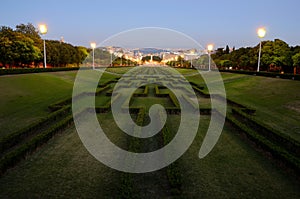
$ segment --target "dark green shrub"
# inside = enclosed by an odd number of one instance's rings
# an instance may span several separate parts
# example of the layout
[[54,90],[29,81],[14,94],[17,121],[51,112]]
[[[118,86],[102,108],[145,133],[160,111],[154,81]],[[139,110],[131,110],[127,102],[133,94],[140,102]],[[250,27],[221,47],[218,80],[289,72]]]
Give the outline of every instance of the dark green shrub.
[[79,70],[79,67],[63,67],[61,68],[27,68],[21,69],[23,68],[9,69],[0,69],[0,77],[1,75],[18,74],[34,73],[47,72],[51,72],[66,71]]

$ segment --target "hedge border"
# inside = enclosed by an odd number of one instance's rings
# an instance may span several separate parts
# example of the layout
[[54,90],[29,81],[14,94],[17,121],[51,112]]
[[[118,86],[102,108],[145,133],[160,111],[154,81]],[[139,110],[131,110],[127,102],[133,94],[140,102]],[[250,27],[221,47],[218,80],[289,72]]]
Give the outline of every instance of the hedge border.
[[261,134],[261,135],[283,147],[295,154],[299,156],[300,152],[300,143],[287,135],[283,134],[272,128],[264,124],[263,124],[258,120],[252,117],[243,111],[243,109],[232,108],[232,112],[233,116],[241,117],[241,119],[247,122],[250,126],[256,130],[259,129]]
[[231,115],[227,114],[226,119],[228,121],[235,127],[239,129],[244,133],[248,136],[247,137],[259,146],[264,150],[270,152],[274,157],[279,159],[294,169],[299,173],[300,171],[300,159],[292,155],[286,150],[273,143],[269,140],[264,137],[248,127],[243,123],[239,121]]
[[[182,181],[181,174],[178,162],[179,161],[175,161],[167,167],[166,168],[167,177],[171,188],[171,194],[177,196],[181,194]],[[163,141],[164,145],[166,145],[171,141],[173,137],[172,137],[168,128],[165,124],[162,130],[161,129]],[[162,112],[159,112],[158,116],[161,118],[162,118]]]
[[[134,186],[133,181],[132,174],[128,173],[122,173],[121,177],[120,190],[120,197],[122,198],[129,199],[133,198],[134,192]],[[141,133],[141,126],[143,125],[144,121],[145,113],[145,109],[142,107],[138,107],[139,111],[137,115],[136,123],[137,125],[134,129],[134,134],[136,135]],[[128,147],[130,151],[138,151],[140,148],[140,143],[139,138],[133,137],[132,137],[129,143]]]
[[57,123],[53,125],[48,129],[40,134],[37,135],[27,142],[21,145],[15,149],[16,150],[11,151],[1,158],[0,163],[0,175],[4,174],[8,168],[12,167],[20,161],[27,156],[28,153],[32,153],[38,147],[45,143],[54,136],[54,135],[62,130],[70,124],[72,123],[73,119],[72,115],[69,115],[64,119]]
[[280,74],[282,73],[265,72],[250,71],[236,70],[219,70],[219,72],[225,72],[241,74],[250,75],[262,76],[266,77],[279,78],[285,79],[300,80],[300,74],[296,74],[296,75],[288,73]]
[[[7,69],[0,69],[0,76],[4,75],[19,74],[37,73],[46,72],[52,72],[67,71],[71,71],[78,70],[81,68],[79,67],[62,67],[60,68],[25,68]],[[90,69],[92,68],[88,68],[86,69]]]
[[54,121],[58,118],[69,112],[70,112],[71,108],[70,106],[67,106],[55,112],[51,113],[51,114],[28,126],[22,129],[8,135],[0,139],[0,153],[2,153],[9,149],[10,148],[18,144],[22,139],[22,138],[27,136],[31,134],[32,132],[37,130],[43,126],[49,124],[49,122],[53,122]]

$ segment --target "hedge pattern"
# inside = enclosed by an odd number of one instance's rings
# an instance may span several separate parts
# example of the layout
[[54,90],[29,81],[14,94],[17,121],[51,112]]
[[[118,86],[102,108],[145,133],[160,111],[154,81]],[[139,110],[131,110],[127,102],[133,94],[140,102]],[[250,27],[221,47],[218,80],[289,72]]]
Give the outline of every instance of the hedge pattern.
[[20,142],[25,138],[30,135],[31,135],[38,130],[48,125],[52,122],[57,121],[57,119],[67,114],[70,114],[71,107],[69,106],[67,106],[62,109],[52,113],[49,115],[30,125],[20,130],[10,134],[0,139],[0,153],[2,153]]
[[[175,161],[166,168],[167,175],[168,181],[170,185],[171,189],[171,194],[177,196],[181,194],[182,181],[181,174],[179,166],[178,161]],[[162,133],[163,141],[164,145],[166,145],[171,141],[173,137],[167,126],[165,125],[161,131]],[[159,112],[159,117],[162,118],[162,112]]]
[[26,157],[27,154],[32,152],[37,149],[36,148],[40,146],[46,142],[50,139],[57,133],[61,131],[70,124],[72,123],[73,119],[72,115],[69,115],[69,116],[53,125],[43,132],[34,137],[30,140],[29,141],[24,143],[13,150],[5,154],[0,160],[0,175],[4,174],[7,169],[13,166],[17,163],[22,159]]
[[[19,74],[33,73],[50,72],[67,71],[79,70],[79,67],[63,67],[59,68],[26,68],[8,69],[0,69],[0,76],[2,75]],[[91,68],[86,68],[89,69]]]
[[282,161],[288,165],[288,166],[293,168],[296,172],[300,173],[300,162],[299,158],[293,155],[288,151],[277,144],[271,141],[267,138],[263,136],[256,131],[248,127],[245,123],[240,121],[231,115],[227,114],[226,118],[228,122],[229,122],[235,127],[247,135],[247,137],[263,149],[270,152],[274,157]]
[[252,75],[268,77],[279,78],[285,79],[300,80],[300,76],[299,74],[293,75],[295,74],[289,74],[287,73],[283,74],[279,73],[265,72],[248,71],[238,70],[218,70],[221,72],[225,72],[241,74]]

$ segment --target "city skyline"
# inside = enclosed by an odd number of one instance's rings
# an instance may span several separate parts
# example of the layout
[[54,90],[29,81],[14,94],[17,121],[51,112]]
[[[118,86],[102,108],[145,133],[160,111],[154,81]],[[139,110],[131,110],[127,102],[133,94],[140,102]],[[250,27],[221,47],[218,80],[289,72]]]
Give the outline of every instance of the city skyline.
[[292,46],[299,45],[300,41],[298,34],[300,31],[300,27],[296,25],[300,18],[296,13],[300,3],[295,0],[290,0],[285,2],[261,1],[255,0],[247,3],[234,0],[206,2],[196,1],[159,1],[155,0],[150,2],[130,1],[121,1],[112,3],[104,1],[88,1],[72,3],[68,1],[59,1],[43,2],[32,0],[24,2],[14,0],[1,3],[2,11],[0,14],[1,22],[0,26],[9,26],[13,28],[17,25],[22,23],[26,24],[31,23],[37,27],[39,23],[44,23],[48,25],[48,32],[45,36],[46,39],[60,40],[62,36],[66,42],[78,45],[89,47],[89,43],[93,41],[98,44],[111,36],[127,30],[144,27],[159,27],[171,29],[184,33],[191,37],[203,46],[213,43],[216,48],[228,46],[237,48],[257,45],[259,41],[256,31],[258,27],[264,27],[268,30],[265,39],[266,40],[282,39]]

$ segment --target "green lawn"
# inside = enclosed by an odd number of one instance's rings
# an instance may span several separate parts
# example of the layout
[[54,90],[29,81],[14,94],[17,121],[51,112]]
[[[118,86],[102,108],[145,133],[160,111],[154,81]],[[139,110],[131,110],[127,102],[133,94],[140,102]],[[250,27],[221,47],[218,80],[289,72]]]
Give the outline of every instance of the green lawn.
[[[300,198],[300,192],[298,188],[300,185],[296,178],[283,171],[259,152],[255,150],[239,137],[236,131],[229,126],[225,127],[219,141],[213,151],[203,159],[198,159],[198,153],[209,122],[209,116],[202,116],[199,130],[196,138],[189,149],[178,161],[182,182],[181,198],[188,198]],[[20,196],[28,198],[93,198],[97,197],[106,198],[116,198],[120,196],[121,173],[105,166],[94,159],[83,146],[73,126],[61,133],[51,140],[41,149],[0,178],[0,198],[19,198]],[[146,174],[132,174],[134,190],[134,197],[155,197],[172,197],[166,179],[166,168]],[[104,130],[113,143],[126,149],[126,139],[124,135],[112,122],[112,113],[98,115],[99,120]],[[180,121],[180,116],[172,115],[168,120],[168,127],[174,130]]]
[[[196,198],[200,196],[203,198],[295,198],[300,197],[299,182],[296,178],[282,171],[271,161],[266,159],[266,157],[249,145],[249,142],[242,140],[237,131],[227,124],[223,130],[220,138],[214,149],[203,159],[197,158],[202,141],[208,127],[209,121],[209,116],[201,116],[200,123],[201,127],[193,143],[189,149],[179,160],[183,183],[183,188],[182,192],[184,197],[189,198]],[[170,120],[175,123],[181,122],[179,116],[170,115]],[[169,124],[171,130],[174,125]]]
[[15,131],[24,127],[44,116],[48,113],[48,106],[64,98],[71,96],[73,83],[76,73],[75,71],[68,72],[42,73],[32,74],[16,75],[0,76],[0,110],[1,108],[0,117],[0,124],[1,128],[0,133],[0,137],[9,133]]
[[[201,115],[200,127],[195,140],[187,152],[177,161],[182,181],[180,198],[300,198],[300,189],[299,176],[294,176],[279,166],[265,154],[255,148],[249,141],[244,138],[230,125],[226,124],[219,141],[211,153],[203,159],[198,158],[199,150],[210,120],[208,116]],[[116,171],[107,167],[93,158],[84,147],[77,134],[75,127],[71,126],[56,136],[19,164],[0,177],[0,198],[119,198],[124,173]],[[68,72],[43,73],[20,75],[0,76],[0,110],[0,138],[25,126],[49,114],[48,105],[71,96],[73,87],[73,82],[76,75],[75,71]],[[228,73],[222,73],[228,99],[256,109],[256,118],[267,125],[273,127],[297,140],[300,140],[300,81],[285,80]],[[170,187],[167,181],[166,168],[159,171],[143,174],[132,174],[135,198],[171,198]],[[112,112],[98,114],[98,119],[102,127],[111,141],[124,149],[128,148],[129,138],[114,124]],[[147,110],[153,103],[159,103],[165,106],[172,106],[170,99],[154,97],[154,86],[150,84],[148,97],[136,97],[132,99],[132,106],[145,106]],[[143,151],[160,147],[159,141],[163,138],[156,137],[141,142]],[[180,123],[180,115],[169,115],[167,125],[170,130],[175,133]],[[179,69],[189,80],[202,85],[204,80],[199,76],[187,76],[195,72],[188,69]],[[104,106],[111,98],[104,93],[94,99],[97,106]],[[99,81],[103,83],[116,78],[112,73],[105,73]],[[108,68],[109,72],[123,74],[132,68]],[[209,107],[209,100],[199,97],[200,107]],[[168,93],[168,89],[161,89],[161,93]],[[138,89],[136,93],[142,93],[144,89]],[[146,116],[145,123],[149,122]]]
[[287,80],[275,78],[258,77],[254,76],[229,74],[224,73],[224,80],[227,96],[230,99],[253,108],[257,110],[256,118],[268,125],[278,130],[282,133],[284,133],[297,140],[300,141],[300,81]]

